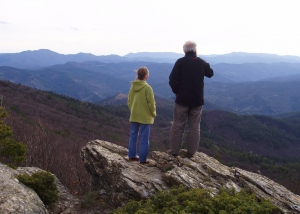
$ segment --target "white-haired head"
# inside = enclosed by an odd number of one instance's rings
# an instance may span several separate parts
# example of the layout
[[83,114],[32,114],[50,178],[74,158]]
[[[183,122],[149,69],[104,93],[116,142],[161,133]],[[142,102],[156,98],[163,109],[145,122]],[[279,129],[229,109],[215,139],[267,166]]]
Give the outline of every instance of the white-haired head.
[[195,42],[191,41],[187,41],[183,46],[183,50],[185,54],[189,52],[192,52],[197,53],[196,46],[197,46]]

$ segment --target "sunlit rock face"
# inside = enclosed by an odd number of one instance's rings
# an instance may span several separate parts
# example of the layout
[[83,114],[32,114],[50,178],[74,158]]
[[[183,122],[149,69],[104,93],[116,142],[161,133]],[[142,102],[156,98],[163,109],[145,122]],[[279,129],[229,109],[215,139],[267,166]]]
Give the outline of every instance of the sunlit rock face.
[[213,194],[217,194],[220,188],[225,188],[229,189],[233,188],[237,191],[244,189],[255,193],[257,197],[267,199],[287,213],[300,213],[300,196],[294,194],[282,186],[264,176],[237,168],[229,167],[225,166],[215,159],[203,153],[198,152],[190,159],[186,157],[186,151],[182,150],[177,158],[163,152],[154,151],[149,155],[150,163],[145,165],[140,164],[138,161],[129,161],[127,156],[128,152],[127,148],[113,144],[109,142],[99,140],[95,140],[88,143],[81,151],[81,156],[87,169],[92,175],[94,188],[98,190],[100,194],[105,194],[109,196],[112,204],[118,206],[122,205],[131,199],[137,200],[146,198],[154,194],[158,191],[168,189],[172,186],[181,184],[189,188],[202,188],[209,189]]

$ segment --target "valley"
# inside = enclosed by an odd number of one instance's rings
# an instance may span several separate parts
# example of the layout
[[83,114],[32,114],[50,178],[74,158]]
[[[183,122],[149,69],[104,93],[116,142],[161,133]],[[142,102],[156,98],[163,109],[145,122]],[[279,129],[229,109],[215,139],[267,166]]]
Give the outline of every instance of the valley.
[[[127,106],[120,103],[116,105],[98,105],[51,92],[43,91],[5,81],[0,81],[0,91],[3,106],[8,112],[6,123],[12,127],[15,139],[24,142],[28,148],[25,166],[35,166],[52,172],[73,192],[82,193],[88,190],[89,182],[89,176],[82,165],[79,155],[80,148],[90,141],[96,139],[104,140],[127,147],[129,135],[129,111]],[[284,115],[277,118],[259,115],[243,115],[217,110],[206,111],[203,115],[201,126],[201,134],[200,151],[216,158],[225,165],[238,167],[255,172],[259,171],[297,194],[300,190],[299,183],[300,161],[299,157],[300,147],[300,139],[299,132],[300,126],[299,113],[291,115]],[[151,151],[167,151],[169,144],[169,134],[172,118],[173,102],[160,98],[156,98],[158,115],[151,129]],[[290,179],[286,179],[287,174]]]

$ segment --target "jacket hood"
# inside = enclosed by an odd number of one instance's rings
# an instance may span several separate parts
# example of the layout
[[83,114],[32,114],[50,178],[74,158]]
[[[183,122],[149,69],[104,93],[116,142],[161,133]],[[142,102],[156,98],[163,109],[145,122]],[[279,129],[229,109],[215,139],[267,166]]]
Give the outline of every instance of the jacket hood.
[[140,80],[134,80],[136,81],[132,81],[131,84],[132,90],[136,92],[140,91],[141,89],[147,85],[146,81]]

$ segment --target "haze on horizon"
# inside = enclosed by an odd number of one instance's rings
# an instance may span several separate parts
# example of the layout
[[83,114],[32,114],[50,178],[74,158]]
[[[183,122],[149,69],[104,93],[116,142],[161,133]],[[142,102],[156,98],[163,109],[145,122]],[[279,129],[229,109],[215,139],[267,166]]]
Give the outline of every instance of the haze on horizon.
[[106,1],[92,0],[65,0],[61,1],[55,0],[0,0],[0,53],[15,53],[27,50],[49,49],[62,54],[73,54],[81,52],[97,55],[107,55],[111,54],[124,55],[131,52],[171,52],[182,53],[182,46],[185,41],[190,40],[196,41],[198,46],[198,53],[202,55],[215,54],[222,54],[234,52],[267,53],[282,55],[293,55],[300,56],[300,33],[298,29],[300,25],[300,0],[246,0],[242,1],[234,0],[212,0],[208,1],[196,0],[165,0],[161,1],[115,0]]

